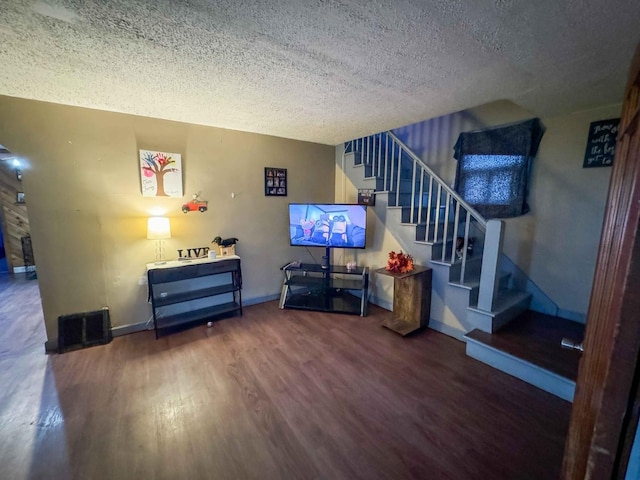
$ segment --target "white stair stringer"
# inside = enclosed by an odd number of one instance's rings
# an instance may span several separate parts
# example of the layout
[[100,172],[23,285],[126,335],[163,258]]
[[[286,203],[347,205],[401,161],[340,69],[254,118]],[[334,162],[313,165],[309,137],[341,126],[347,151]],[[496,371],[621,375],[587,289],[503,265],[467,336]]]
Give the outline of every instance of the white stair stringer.
[[449,281],[449,267],[443,264],[431,263],[432,275],[431,317],[429,327],[435,330],[453,337],[464,342],[464,334],[475,328],[468,320],[467,309],[469,302],[470,290],[462,288],[452,285]]

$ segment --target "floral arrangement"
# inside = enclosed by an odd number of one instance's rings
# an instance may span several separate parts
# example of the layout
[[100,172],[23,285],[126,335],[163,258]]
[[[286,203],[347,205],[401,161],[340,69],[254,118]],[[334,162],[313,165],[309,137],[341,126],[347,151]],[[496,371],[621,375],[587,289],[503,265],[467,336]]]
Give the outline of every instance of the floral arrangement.
[[411,272],[414,268],[414,260],[412,256],[401,251],[398,253],[391,251],[389,254],[389,258],[387,263],[386,270],[397,273],[404,273]]

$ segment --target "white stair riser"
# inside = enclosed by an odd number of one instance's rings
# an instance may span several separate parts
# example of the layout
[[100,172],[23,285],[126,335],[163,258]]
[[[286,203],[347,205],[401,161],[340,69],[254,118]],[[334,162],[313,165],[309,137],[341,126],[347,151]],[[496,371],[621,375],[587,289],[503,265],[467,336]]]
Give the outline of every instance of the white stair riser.
[[575,389],[575,382],[543,369],[537,366],[508,354],[467,338],[466,351],[467,355],[490,366],[522,380],[541,389],[559,397],[569,402],[573,401]]

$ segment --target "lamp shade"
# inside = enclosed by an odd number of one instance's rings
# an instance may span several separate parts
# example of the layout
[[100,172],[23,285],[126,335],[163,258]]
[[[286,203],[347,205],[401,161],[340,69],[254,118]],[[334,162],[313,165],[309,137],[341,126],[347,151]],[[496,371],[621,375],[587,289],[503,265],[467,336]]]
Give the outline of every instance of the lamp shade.
[[169,218],[156,216],[156,217],[148,217],[147,234],[147,239],[158,240],[166,239],[170,239],[171,237],[170,223]]

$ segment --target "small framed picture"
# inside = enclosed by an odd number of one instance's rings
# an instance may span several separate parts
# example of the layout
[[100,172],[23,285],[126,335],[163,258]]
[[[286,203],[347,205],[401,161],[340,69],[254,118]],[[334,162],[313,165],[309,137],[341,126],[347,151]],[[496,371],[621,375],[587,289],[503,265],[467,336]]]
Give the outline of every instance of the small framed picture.
[[265,196],[287,196],[287,169],[269,167],[265,167]]
[[358,189],[358,194],[357,196],[358,204],[363,205],[375,206],[375,189]]
[[17,192],[16,197],[16,203],[19,204],[25,204],[25,194],[22,192]]

